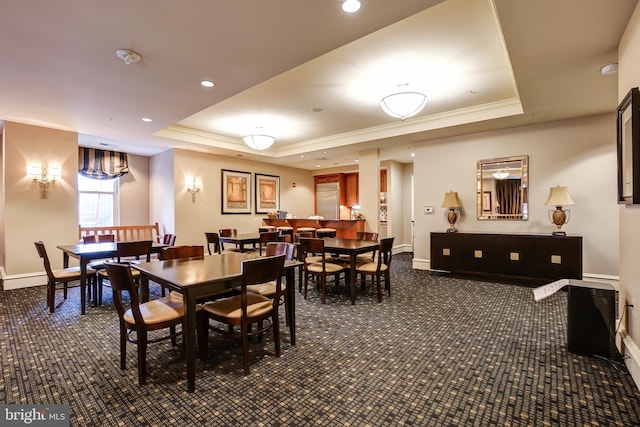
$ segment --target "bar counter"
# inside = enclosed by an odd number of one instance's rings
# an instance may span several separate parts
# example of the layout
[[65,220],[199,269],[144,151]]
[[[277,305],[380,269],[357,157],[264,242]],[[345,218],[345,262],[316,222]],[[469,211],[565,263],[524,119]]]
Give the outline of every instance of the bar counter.
[[295,219],[278,219],[264,218],[263,221],[265,225],[274,226],[292,226],[294,235],[299,227],[328,228],[332,228],[336,229],[336,238],[356,238],[356,233],[365,231],[365,220],[339,220],[335,219],[331,220],[327,219],[320,220],[299,218]]

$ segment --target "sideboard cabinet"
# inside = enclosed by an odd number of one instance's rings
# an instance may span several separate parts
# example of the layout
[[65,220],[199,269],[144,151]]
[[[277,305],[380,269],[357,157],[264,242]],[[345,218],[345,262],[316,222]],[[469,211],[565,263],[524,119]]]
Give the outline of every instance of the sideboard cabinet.
[[459,275],[499,281],[512,281],[522,283],[539,284],[546,283],[563,278],[582,279],[582,237],[578,236],[529,235],[521,234],[452,233],[431,233],[431,269],[446,271]]

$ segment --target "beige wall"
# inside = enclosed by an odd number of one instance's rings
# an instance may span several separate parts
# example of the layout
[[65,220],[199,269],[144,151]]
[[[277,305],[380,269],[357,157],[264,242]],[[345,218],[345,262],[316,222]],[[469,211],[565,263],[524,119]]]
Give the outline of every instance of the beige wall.
[[[175,192],[174,188],[175,186],[173,170],[174,168],[174,150],[171,149],[154,156],[150,159],[149,171],[150,173],[149,179],[150,183],[149,199],[150,211],[150,223],[158,222],[161,235],[162,234],[168,233],[175,234],[175,218],[174,214]],[[180,244],[180,241],[176,240],[176,244]]]
[[[78,228],[77,193],[77,178],[78,146],[77,133],[7,122],[4,127],[4,219],[3,223],[4,235],[4,274],[9,276],[26,274],[43,271],[43,264],[37,254],[33,241],[44,240],[53,268],[62,267],[62,256],[56,245],[71,242],[77,238]],[[25,175],[29,164],[46,165],[56,165],[61,167],[62,177],[49,187],[48,198],[41,198],[38,184]]]
[[[614,113],[589,117],[442,139],[434,140],[415,147],[415,257],[417,262],[428,260],[430,256],[429,233],[433,231],[445,231],[448,225],[441,204],[446,191],[457,191],[463,204],[461,221],[456,227],[463,232],[535,233],[551,233],[553,228],[548,219],[548,207],[544,205],[551,186],[560,185],[567,186],[575,202],[571,207],[571,222],[563,227],[568,233],[583,236],[584,273],[591,274],[618,276],[618,207],[616,201],[616,154]],[[476,161],[481,159],[528,154],[530,166],[529,221],[480,221],[476,219]],[[424,214],[424,206],[434,206],[435,214]]]
[[[254,232],[262,223],[262,219],[267,215],[261,214],[221,215],[221,170],[226,169],[280,176],[280,207],[292,214],[304,218],[313,214],[313,178],[309,171],[264,163],[181,150],[173,150],[174,165],[169,173],[166,166],[158,166],[165,159],[161,156],[154,156],[151,160],[151,169],[155,177],[168,173],[172,174],[171,178],[163,178],[164,182],[174,181],[171,191],[165,186],[157,191],[174,192],[171,196],[164,195],[163,203],[152,203],[152,218],[167,217],[168,213],[165,209],[168,205],[170,196],[173,198],[175,229],[178,244],[204,244],[204,232],[217,230],[223,228],[235,228],[242,232]],[[196,196],[196,202],[192,202],[191,194],[184,188],[185,178],[194,176],[202,180],[202,189]],[[254,182],[252,177],[252,199],[254,199]]]
[[[3,240],[2,247],[6,249],[1,252],[3,285],[5,289],[46,283],[42,261],[37,255],[33,242],[37,240],[44,240],[53,268],[62,268],[62,253],[56,249],[57,245],[75,243],[78,238],[78,204],[77,181],[78,159],[78,138],[76,133],[10,122],[5,122],[3,134],[3,169],[4,191],[3,208],[4,212],[2,226]],[[120,224],[149,224],[149,162],[148,157],[129,155],[130,173],[121,179],[120,192]],[[41,199],[38,184],[25,175],[29,164],[61,165],[62,178],[50,185],[48,197]],[[72,265],[77,264],[74,259],[70,261]]]
[[[626,302],[634,305],[633,309],[628,311],[629,315],[627,330],[637,349],[640,339],[640,273],[640,263],[638,263],[637,256],[640,252],[640,205],[620,205],[619,209],[620,227],[620,275],[621,303]],[[640,40],[640,5],[635,11],[620,42],[619,49],[618,98],[620,102],[631,88],[640,86]],[[640,364],[640,359],[635,361]]]
[[129,173],[119,178],[119,210],[120,225],[142,225],[151,223],[156,221],[150,221],[150,179],[149,158],[145,156],[139,156],[128,154]]

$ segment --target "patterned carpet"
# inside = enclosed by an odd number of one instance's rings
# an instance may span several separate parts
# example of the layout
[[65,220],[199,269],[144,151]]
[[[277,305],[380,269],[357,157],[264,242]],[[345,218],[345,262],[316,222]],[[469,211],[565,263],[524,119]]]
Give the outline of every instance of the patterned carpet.
[[186,370],[180,346],[172,348],[168,342],[151,345],[148,352],[149,373],[147,386],[137,385],[135,346],[129,346],[126,371],[119,368],[117,315],[111,303],[111,290],[105,289],[105,305],[80,316],[78,287],[70,290],[69,299],[63,303],[61,292],[57,293],[58,310],[50,315],[45,307],[45,287],[0,292],[1,363],[0,402],[30,404],[70,404],[72,426],[193,425],[294,426],[625,426],[640,426],[640,393],[626,370],[601,360],[566,352],[566,294],[561,292],[536,304],[530,288],[449,278],[411,269],[411,253],[394,256],[391,296],[378,303],[374,290],[361,291],[354,307],[339,288],[328,295],[326,306],[320,304],[318,292],[311,290],[309,300],[297,299],[297,346],[290,346],[288,328],[283,328],[283,356],[275,359],[271,337],[252,345],[251,375],[242,376],[241,343],[211,334],[208,364],[197,362],[196,393],[186,393]]

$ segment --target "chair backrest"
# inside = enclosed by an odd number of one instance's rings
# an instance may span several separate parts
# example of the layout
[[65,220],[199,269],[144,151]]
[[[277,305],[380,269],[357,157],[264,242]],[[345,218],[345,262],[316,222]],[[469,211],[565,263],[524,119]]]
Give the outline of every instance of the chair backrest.
[[296,241],[298,242],[303,238],[315,238],[315,232],[309,231],[303,231],[301,232],[297,232],[296,235]]
[[219,236],[224,237],[232,237],[238,234],[236,229],[220,229],[219,232]]
[[222,254],[221,247],[219,238],[219,234],[214,232],[205,232],[205,236],[207,244],[207,249],[210,256],[212,254],[211,250],[211,246],[213,243],[214,249],[214,253],[218,254]]
[[174,246],[175,244],[176,237],[175,234],[166,233],[168,234],[164,234],[162,243],[170,246]]
[[378,239],[378,233],[376,232],[357,232],[356,235],[356,239],[358,240],[377,241]]
[[285,255],[286,260],[292,260],[294,252],[295,245],[290,243],[282,242],[269,242],[266,246],[266,256],[273,256],[283,254]]
[[84,235],[83,238],[83,243],[87,244],[88,243],[114,242],[115,240],[115,235],[113,234],[95,234],[91,235]]
[[204,255],[204,246],[192,245],[184,245],[180,246],[175,246],[167,247],[162,249],[159,255],[160,260],[178,259],[187,258],[202,258]]
[[49,280],[52,281],[54,280],[53,272],[51,268],[49,259],[46,250],[44,243],[41,241],[35,241],[34,243],[38,253],[39,257],[43,259],[43,262],[46,273]]
[[134,257],[139,260],[141,256],[145,256],[146,261],[149,262],[153,242],[150,239],[145,241],[125,241],[117,243],[116,255],[119,262],[125,257]]
[[265,232],[259,233],[260,238],[259,241],[259,249],[261,253],[263,249],[270,242],[276,242],[281,240],[279,231],[268,231],[270,232]]
[[139,308],[140,302],[138,294],[138,286],[133,279],[130,268],[127,264],[122,264],[111,262],[106,262],[105,267],[113,292],[113,300],[121,320],[125,312],[125,308],[123,302],[122,293],[125,292],[129,294],[130,307],[137,325],[143,325],[144,323],[142,315]]
[[393,247],[394,237],[385,238],[380,240],[379,248],[378,267],[382,263],[386,264],[388,268],[390,268],[392,257],[392,251]]
[[306,267],[306,257],[311,256],[321,255],[322,257],[323,270],[324,270],[325,258],[324,239],[310,238],[300,238],[300,245],[302,253],[302,259],[305,263]]
[[277,313],[280,297],[282,293],[281,284],[285,259],[285,254],[273,256],[257,258],[243,261],[241,267],[242,275],[241,298],[242,315],[245,320],[247,317],[247,295],[246,286],[250,285],[261,284],[273,281],[276,281],[276,290],[273,301],[273,310]]

